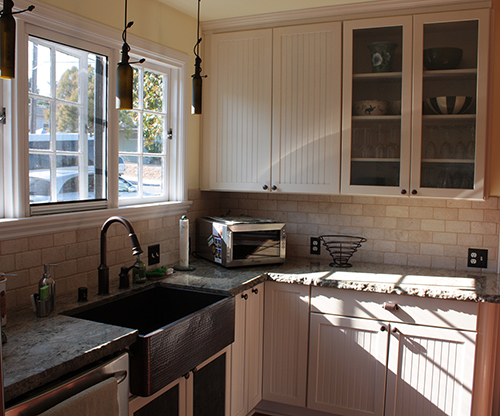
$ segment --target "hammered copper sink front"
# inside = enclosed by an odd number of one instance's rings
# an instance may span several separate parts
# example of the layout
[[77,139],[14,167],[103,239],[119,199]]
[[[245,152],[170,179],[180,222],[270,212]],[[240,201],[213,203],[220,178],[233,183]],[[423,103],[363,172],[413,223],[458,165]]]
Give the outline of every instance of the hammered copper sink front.
[[136,329],[140,332],[136,342],[130,346],[130,369],[131,375],[130,388],[132,393],[141,396],[149,396],[190,371],[234,341],[234,298],[229,295],[176,288],[159,285],[83,310],[68,311],[68,315],[83,319]]

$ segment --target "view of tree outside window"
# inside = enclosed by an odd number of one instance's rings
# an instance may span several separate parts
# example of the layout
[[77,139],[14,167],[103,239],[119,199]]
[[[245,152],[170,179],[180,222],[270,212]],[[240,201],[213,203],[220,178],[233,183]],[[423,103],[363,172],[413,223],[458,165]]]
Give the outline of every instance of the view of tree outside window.
[[105,175],[106,113],[106,103],[107,79],[106,74],[107,58],[90,52],[34,37],[29,37],[29,188],[31,205],[51,203],[102,200],[107,198]]
[[166,168],[168,125],[168,73],[161,73],[142,68],[134,68],[134,109],[129,111],[121,110],[119,116],[119,180],[129,182],[135,187],[133,192],[120,192],[120,198],[131,197],[143,198],[166,195],[168,191],[167,187]]

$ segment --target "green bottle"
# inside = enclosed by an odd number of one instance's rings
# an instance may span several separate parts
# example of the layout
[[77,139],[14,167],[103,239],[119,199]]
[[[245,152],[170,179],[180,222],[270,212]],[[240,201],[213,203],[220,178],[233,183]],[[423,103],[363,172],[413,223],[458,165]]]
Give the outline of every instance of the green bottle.
[[134,264],[133,268],[132,269],[132,273],[133,283],[137,284],[141,284],[146,282],[146,267],[145,263],[141,261],[141,255],[137,255],[137,260]]

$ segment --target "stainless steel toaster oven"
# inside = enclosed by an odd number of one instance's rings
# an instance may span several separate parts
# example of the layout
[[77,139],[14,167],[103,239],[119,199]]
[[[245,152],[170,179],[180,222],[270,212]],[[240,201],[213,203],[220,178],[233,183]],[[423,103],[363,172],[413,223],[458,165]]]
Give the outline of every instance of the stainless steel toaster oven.
[[198,219],[196,237],[196,251],[199,256],[227,267],[232,267],[261,264],[284,263],[286,255],[286,242],[285,223],[281,223],[271,220],[246,216],[238,216],[234,217],[205,217]]

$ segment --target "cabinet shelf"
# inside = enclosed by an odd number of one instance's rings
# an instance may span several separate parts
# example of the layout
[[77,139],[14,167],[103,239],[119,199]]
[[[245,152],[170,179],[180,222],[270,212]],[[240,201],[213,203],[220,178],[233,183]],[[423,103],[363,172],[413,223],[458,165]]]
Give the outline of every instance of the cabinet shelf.
[[445,164],[474,164],[474,159],[422,159],[422,163]]
[[353,117],[352,115],[352,120],[358,122],[367,122],[394,121],[396,122],[401,120],[401,115],[378,115],[380,116],[372,115],[362,116],[354,115]]
[[401,159],[397,158],[352,158],[351,160],[352,162],[356,162],[383,163],[399,163]]
[[433,70],[423,71],[423,75],[424,79],[462,79],[460,80],[467,79],[475,79],[477,76],[477,68],[467,68],[465,69],[461,69],[439,70]]
[[361,73],[353,74],[353,80],[363,82],[371,82],[383,80],[396,81],[400,82],[402,77],[402,72],[380,72],[378,73]]

